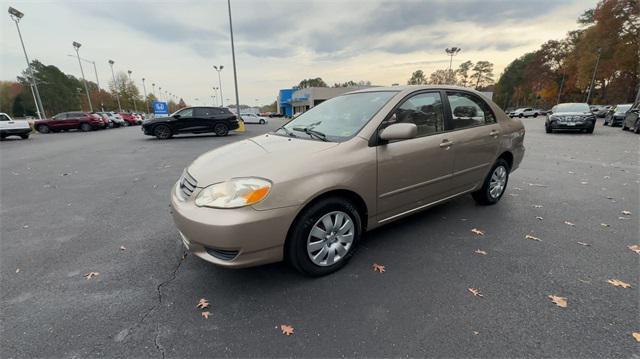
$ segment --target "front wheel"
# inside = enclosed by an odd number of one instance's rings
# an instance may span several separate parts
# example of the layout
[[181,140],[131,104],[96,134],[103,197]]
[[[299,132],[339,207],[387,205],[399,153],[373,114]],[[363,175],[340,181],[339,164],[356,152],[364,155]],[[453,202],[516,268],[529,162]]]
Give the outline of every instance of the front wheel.
[[50,132],[50,130],[49,126],[45,125],[39,125],[37,128],[38,132],[45,134]]
[[166,125],[158,125],[154,128],[153,132],[155,136],[159,139],[168,139],[172,137],[173,135],[172,130]]
[[90,125],[87,123],[82,123],[80,127],[80,130],[83,132],[87,132],[91,130],[92,129],[91,125]]
[[472,196],[477,203],[481,205],[491,205],[497,203],[501,198],[505,191],[508,182],[509,172],[509,165],[504,159],[499,158],[494,165],[489,173],[480,189],[472,193]]
[[214,127],[214,133],[218,136],[227,136],[229,131],[229,129],[227,125],[223,123],[217,123]]
[[545,132],[548,133],[552,133],[552,129],[548,126],[545,126]]
[[361,219],[358,211],[352,203],[340,197],[330,197],[318,201],[303,211],[292,226],[285,247],[286,260],[301,273],[311,276],[322,276],[333,272],[344,266],[353,254],[356,246],[361,236],[362,228]]
[[259,124],[265,124],[265,120],[261,119],[259,122]]
[[537,118],[538,114],[536,113],[534,113],[533,117],[536,118]]

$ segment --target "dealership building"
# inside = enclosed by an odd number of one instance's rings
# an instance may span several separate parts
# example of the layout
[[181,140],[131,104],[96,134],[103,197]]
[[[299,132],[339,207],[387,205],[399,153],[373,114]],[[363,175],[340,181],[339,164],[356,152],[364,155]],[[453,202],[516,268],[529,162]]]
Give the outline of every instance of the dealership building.
[[317,105],[327,100],[345,93],[369,87],[372,86],[363,86],[361,87],[313,87],[298,89],[280,89],[277,101],[277,105],[278,113],[285,115],[283,116],[291,117],[295,114],[304,112]]

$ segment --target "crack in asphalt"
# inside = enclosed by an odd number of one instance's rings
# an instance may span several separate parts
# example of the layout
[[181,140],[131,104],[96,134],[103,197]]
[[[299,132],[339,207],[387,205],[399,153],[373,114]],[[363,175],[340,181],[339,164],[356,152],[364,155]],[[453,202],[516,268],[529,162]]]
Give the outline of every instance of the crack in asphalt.
[[159,331],[159,324],[157,324],[156,327],[156,335],[154,339],[154,343],[156,348],[160,353],[163,359],[165,359],[165,354],[164,347],[160,344],[159,339],[160,334]]

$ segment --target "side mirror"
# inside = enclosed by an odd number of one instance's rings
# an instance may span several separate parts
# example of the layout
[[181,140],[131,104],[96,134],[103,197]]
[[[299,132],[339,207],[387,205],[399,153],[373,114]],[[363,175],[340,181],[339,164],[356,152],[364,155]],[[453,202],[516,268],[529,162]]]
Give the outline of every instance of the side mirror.
[[380,139],[385,141],[402,140],[414,138],[417,136],[417,126],[412,123],[394,123],[383,129],[379,135]]
[[181,118],[181,115],[177,114],[176,114],[172,116],[174,117],[173,118],[177,119]]

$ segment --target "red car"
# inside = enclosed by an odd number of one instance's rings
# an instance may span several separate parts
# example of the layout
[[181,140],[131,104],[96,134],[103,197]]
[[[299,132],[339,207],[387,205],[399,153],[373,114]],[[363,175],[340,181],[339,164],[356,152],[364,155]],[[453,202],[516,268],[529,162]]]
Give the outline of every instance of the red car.
[[135,114],[123,112],[118,113],[127,124],[127,126],[132,126],[141,124],[142,122]]
[[105,122],[101,116],[95,113],[83,112],[64,112],[56,115],[51,118],[42,120],[37,120],[34,122],[34,126],[37,131],[41,133],[57,132],[75,129],[85,132],[98,129],[105,127]]

